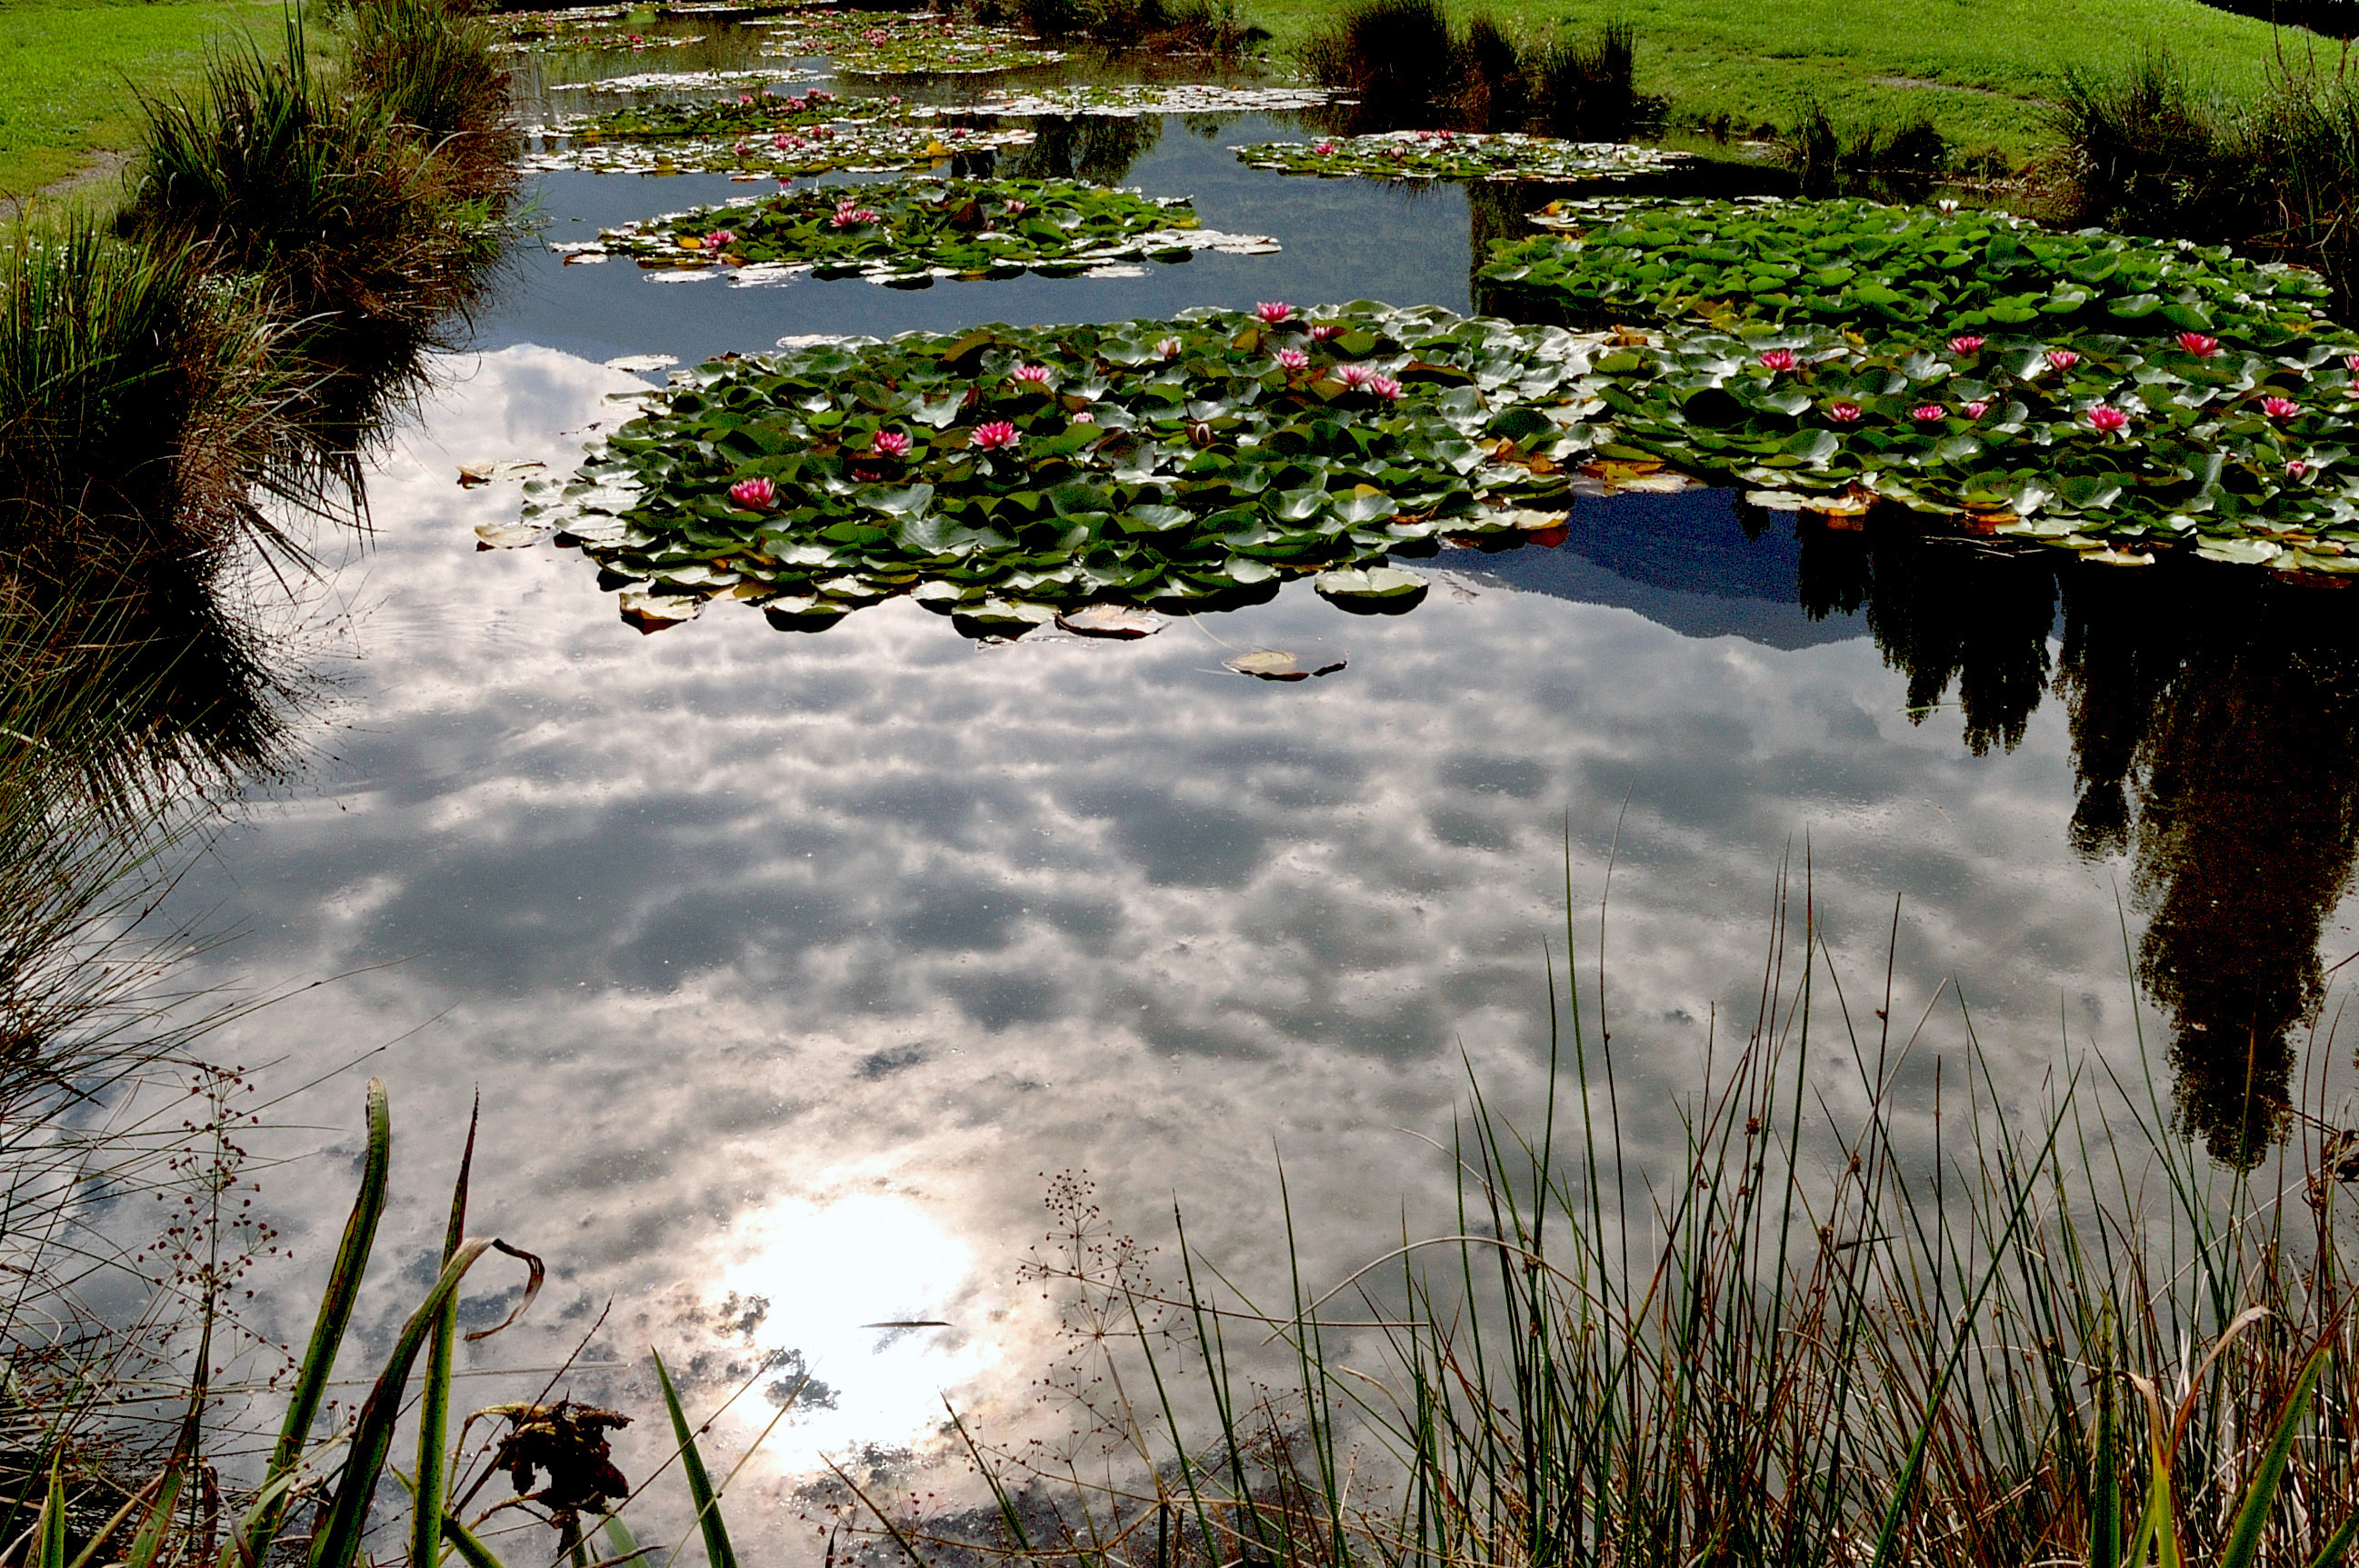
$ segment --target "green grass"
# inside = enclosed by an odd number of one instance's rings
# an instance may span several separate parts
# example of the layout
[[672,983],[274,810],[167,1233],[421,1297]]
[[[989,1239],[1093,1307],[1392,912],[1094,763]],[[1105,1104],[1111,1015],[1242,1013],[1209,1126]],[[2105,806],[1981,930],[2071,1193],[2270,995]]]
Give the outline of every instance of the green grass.
[[[2067,66],[2117,71],[2150,47],[2166,47],[2213,91],[2247,95],[2263,84],[2276,52],[2276,35],[2267,24],[2212,9],[2195,0],[2120,0],[2098,12],[2060,0],[1455,0],[1454,15],[1487,9],[1511,26],[1541,35],[1561,22],[1589,35],[1611,19],[1627,19],[1636,30],[1638,90],[1670,95],[1674,127],[1724,122],[1738,136],[1792,125],[1813,96],[1826,104],[1839,122],[1880,119],[1895,125],[1922,113],[1969,151],[1995,147],[2019,161],[2053,144],[2042,125],[2040,101],[2056,98]],[[1275,51],[1288,53],[1334,8],[1332,0],[1254,0],[1254,17],[1276,34]],[[2288,49],[2310,36],[2288,33]]]
[[22,199],[89,169],[99,158],[134,145],[139,123],[133,88],[153,93],[177,91],[199,80],[211,40],[253,29],[269,37],[281,11],[277,0],[0,0],[0,198]]

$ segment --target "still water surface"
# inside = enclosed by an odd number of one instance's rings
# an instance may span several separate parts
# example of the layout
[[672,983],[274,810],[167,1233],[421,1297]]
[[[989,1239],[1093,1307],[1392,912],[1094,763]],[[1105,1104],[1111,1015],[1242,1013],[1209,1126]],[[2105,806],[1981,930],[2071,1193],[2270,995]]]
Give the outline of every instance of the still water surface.
[[[1595,982],[1598,904],[1613,858],[1605,980],[1627,1150],[1640,1162],[1671,1146],[1716,1029],[1723,1054],[1750,1029],[1781,881],[1810,902],[1854,1017],[1881,1006],[1888,942],[1894,1017],[1927,1022],[1901,1083],[1912,1116],[1971,1063],[2027,1105],[2090,1051],[2139,1074],[2138,985],[2150,1068],[2223,1153],[2252,1148],[2245,1064],[2272,1093],[2334,1054],[2299,1029],[2352,943],[2347,894],[2359,796],[2359,647],[2347,598],[2205,577],[2184,588],[1869,535],[1806,531],[1713,492],[1580,502],[1560,547],[1435,558],[1436,591],[1407,616],[1348,617],[1296,584],[1273,602],[1118,645],[1049,634],[979,646],[907,600],[863,610],[823,636],[778,633],[742,607],[643,637],[573,552],[474,550],[474,525],[514,518],[514,485],[460,490],[456,464],[536,458],[562,468],[645,381],[602,361],[763,349],[783,336],[1165,314],[1188,305],[1372,299],[1465,309],[1475,212],[1463,190],[1296,180],[1241,168],[1224,147],[1292,128],[1253,116],[1130,126],[1125,183],[1195,199],[1207,226],[1277,235],[1280,256],[1200,257],[1132,279],[750,288],[656,282],[625,264],[568,267],[531,246],[371,482],[375,536],[332,576],[339,630],[310,764],[261,787],[176,901],[241,936],[202,959],[201,978],[270,987],[335,975],[238,1026],[226,1051],[287,1085],[366,1056],[291,1108],[312,1127],[355,1128],[364,1073],[390,1083],[399,1149],[388,1247],[423,1263],[473,1091],[484,1094],[477,1213],[555,1268],[536,1325],[475,1348],[483,1368],[552,1363],[606,1314],[572,1388],[647,1411],[644,1346],[676,1351],[708,1399],[759,1351],[791,1351],[831,1396],[774,1436],[765,1511],[740,1528],[796,1539],[791,1485],[819,1454],[927,1443],[948,1392],[988,1421],[1020,1425],[1049,1349],[1048,1315],[1016,1277],[1052,1175],[1086,1171],[1111,1225],[1161,1238],[1179,1203],[1196,1244],[1250,1282],[1278,1281],[1282,1155],[1310,1277],[1332,1277],[1442,1207],[1450,1171],[1437,1153],[1474,1071],[1506,1107],[1528,1113],[1543,1081],[1551,948],[1561,971],[1568,859],[1585,985]],[[550,175],[537,186],[550,240],[756,189],[718,179]],[[348,1197],[333,1162],[269,1189],[316,1272]],[[1237,677],[1223,659],[1264,646],[1347,661],[1338,674],[1288,686]],[[1857,1077],[1831,1018],[1811,1060],[1832,1105],[1856,1105]],[[374,1281],[369,1311],[389,1324],[419,1288],[418,1269]]]

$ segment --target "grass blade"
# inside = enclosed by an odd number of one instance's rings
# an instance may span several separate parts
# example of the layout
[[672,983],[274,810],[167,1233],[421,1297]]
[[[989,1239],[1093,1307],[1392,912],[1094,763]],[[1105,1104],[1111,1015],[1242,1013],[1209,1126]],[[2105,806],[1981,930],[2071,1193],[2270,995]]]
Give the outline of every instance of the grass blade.
[[[455,1357],[457,1303],[455,1294],[437,1319],[428,1354],[419,1418],[417,1479],[411,1536],[412,1568],[434,1568],[440,1556],[438,1521],[444,1512],[447,1475],[444,1445],[448,1437],[450,1384]],[[441,1259],[446,1267],[462,1245],[473,1158],[480,1116],[479,1092],[471,1116],[460,1169],[454,1186]]]
[[2331,1353],[2331,1338],[2312,1352],[2287,1401],[2285,1409],[2262,1463],[2250,1481],[2220,1563],[2220,1568],[2251,1568],[2290,1454],[2294,1437]]
[[272,1499],[249,1516],[238,1544],[244,1562],[262,1563],[285,1512],[286,1490],[270,1495],[269,1483],[293,1474],[320,1409],[331,1372],[347,1330],[386,1203],[390,1161],[389,1105],[384,1081],[372,1078],[366,1088],[366,1152],[361,1186],[342,1238],[309,1345],[301,1361],[282,1427],[266,1472],[264,1493]]
[[671,1377],[659,1354],[652,1351],[662,1395],[674,1430],[688,1486],[703,1537],[710,1568],[738,1568],[710,1478]]
[[465,1242],[444,1268],[434,1287],[408,1321],[385,1367],[361,1410],[353,1432],[352,1446],[323,1520],[314,1535],[309,1557],[310,1568],[352,1568],[361,1553],[371,1501],[384,1470],[412,1365],[469,1270],[484,1253],[494,1248],[526,1260],[532,1271],[518,1312],[537,1295],[546,1274],[542,1261],[494,1237]]

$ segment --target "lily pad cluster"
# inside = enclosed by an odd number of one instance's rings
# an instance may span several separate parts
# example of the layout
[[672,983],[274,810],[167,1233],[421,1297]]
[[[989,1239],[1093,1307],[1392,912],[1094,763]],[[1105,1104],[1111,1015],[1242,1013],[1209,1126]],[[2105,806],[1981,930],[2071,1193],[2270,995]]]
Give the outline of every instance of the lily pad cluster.
[[1685,154],[1628,144],[1584,143],[1523,135],[1421,130],[1323,138],[1313,142],[1272,142],[1231,148],[1249,166],[1288,173],[1337,177],[1353,176],[1402,180],[1473,180],[1494,181],[1577,182],[1665,171],[1692,161]]
[[921,108],[912,112],[924,114],[1138,118],[1149,114],[1299,113],[1339,103],[1338,95],[1330,89],[1302,85],[1237,87],[1196,83],[1068,84],[1020,93],[987,93],[972,103]]
[[805,131],[842,117],[844,112],[832,93],[815,89],[800,96],[746,92],[734,99],[696,103],[647,102],[569,118],[551,129],[577,140],[745,137]]
[[2089,231],[2057,234],[2006,212],[1899,207],[1855,200],[1809,202],[1607,201],[1552,202],[1540,218],[1566,234],[1498,245],[1476,277],[1487,306],[1520,317],[1582,325],[1691,319],[1731,329],[1748,322],[1806,323],[1940,333],[2003,332],[2048,336],[2082,332],[2163,337],[2189,331],[2263,348],[2336,332],[2323,315],[2330,290],[2314,273],[2284,265],[2249,262],[2223,249]]
[[625,12],[618,8],[588,12],[564,11],[514,14],[504,17],[509,36],[491,46],[495,53],[561,53],[640,51],[652,49],[677,48],[701,41],[701,34],[662,34],[647,32],[625,19]]
[[757,24],[771,28],[772,40],[762,47],[765,54],[794,58],[830,57],[840,72],[870,75],[934,75],[979,74],[1053,63],[1066,56],[1014,29],[904,13],[800,11]]
[[787,67],[637,72],[582,82],[551,84],[550,91],[640,94],[659,93],[754,90],[760,86],[797,82],[810,79]]
[[1198,309],[1176,320],[842,341],[770,357],[710,363],[649,398],[647,410],[605,438],[571,481],[530,485],[525,520],[584,548],[642,626],[682,619],[716,595],[759,603],[784,626],[822,626],[859,604],[906,593],[981,634],[1018,631],[1093,600],[1186,610],[1267,598],[1288,575],[1315,575],[1327,596],[1353,608],[1405,608],[1424,593],[1424,579],[1386,561],[1438,536],[1542,529],[1560,524],[1590,431],[1579,419],[1591,349],[1564,331],[1364,303],[1306,314],[1275,303],[1254,314]]
[[1022,126],[979,131],[907,119],[780,118],[759,131],[723,137],[575,137],[563,126],[542,134],[550,139],[522,160],[527,169],[584,169],[598,172],[667,175],[692,172],[727,172],[744,179],[790,179],[837,171],[875,172],[937,167],[955,158],[1031,143],[1037,133]]
[[555,246],[571,259],[625,255],[648,267],[734,270],[740,282],[767,281],[809,269],[824,278],[859,276],[881,282],[922,285],[938,278],[982,278],[1035,271],[1065,276],[1087,273],[1129,258],[1182,259],[1198,248],[1264,253],[1278,247],[1268,238],[1201,231],[1188,201],[1062,180],[919,180],[808,188],[667,216],[604,233],[588,246]]
[[2260,354],[2197,332],[2162,341],[2083,333],[2066,339],[1962,335],[1933,349],[1869,344],[1829,329],[1759,329],[1740,337],[1706,331],[1664,331],[1596,359],[1603,456],[1658,461],[1690,474],[1751,485],[1762,505],[1854,515],[1884,501],[1948,517],[1965,530],[2053,543],[2122,562],[2151,561],[2156,549],[2187,548],[2205,558],[2339,573],[2359,571],[2359,466],[2346,444],[2359,418],[2359,353],[2318,342]]

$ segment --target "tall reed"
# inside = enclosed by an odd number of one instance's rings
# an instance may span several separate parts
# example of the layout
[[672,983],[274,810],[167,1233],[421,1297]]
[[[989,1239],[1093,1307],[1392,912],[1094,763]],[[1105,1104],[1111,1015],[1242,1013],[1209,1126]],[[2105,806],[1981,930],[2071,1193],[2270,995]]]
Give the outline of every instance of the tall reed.
[[[1680,1106],[1679,1147],[1638,1170],[1625,1141],[1637,1107],[1578,989],[1557,991],[1549,1098],[1533,1125],[1516,1125],[1476,1091],[1448,1153],[1458,1174],[1455,1221],[1332,1284],[1297,1277],[1282,1303],[1245,1301],[1181,1240],[1182,1279],[1159,1285],[1130,1260],[1076,1256],[1049,1272],[1089,1317],[1121,1395],[1112,1445],[1140,1457],[1129,1475],[1090,1484],[968,1437],[999,1502],[956,1519],[875,1519],[869,1527],[921,1563],[983,1554],[1103,1565],[1342,1564],[2107,1564],[2190,1560],[2309,1563],[2343,1550],[2359,1501],[2345,1184],[2359,1178],[2359,1135],[2338,1134],[2264,1185],[2211,1167],[2147,1090],[2085,1060],[2038,1105],[2013,1105],[1984,1064],[1969,1012],[1951,1001],[1960,1049],[1919,1057],[1930,1018],[1896,1019],[1888,974],[1872,1018],[1824,949],[1806,905],[1775,930],[1750,1035]],[[1240,1353],[1272,1332],[1292,1355],[1283,1377]]]

